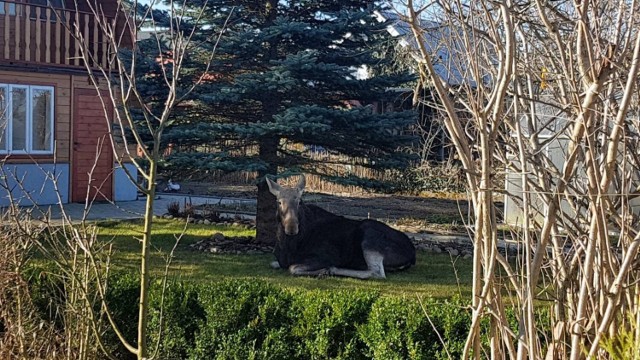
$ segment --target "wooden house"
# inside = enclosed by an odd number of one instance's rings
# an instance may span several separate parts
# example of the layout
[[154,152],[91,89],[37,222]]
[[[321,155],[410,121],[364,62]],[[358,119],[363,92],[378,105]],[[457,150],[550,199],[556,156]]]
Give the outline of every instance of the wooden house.
[[[14,0],[0,2],[0,129],[0,155],[4,172],[0,178],[0,206],[5,206],[12,201],[22,205],[84,202],[87,195],[98,200],[124,201],[137,199],[136,187],[128,180],[123,169],[114,161],[108,134],[112,119],[107,119],[96,89],[89,80],[80,49],[81,44],[75,40],[69,29],[79,29],[87,43],[87,51],[92,55],[91,66],[106,65],[109,54],[114,51],[105,40],[97,22],[86,2],[70,0]],[[108,19],[116,19],[117,0],[98,1]],[[131,164],[124,164],[133,174],[137,173]]]

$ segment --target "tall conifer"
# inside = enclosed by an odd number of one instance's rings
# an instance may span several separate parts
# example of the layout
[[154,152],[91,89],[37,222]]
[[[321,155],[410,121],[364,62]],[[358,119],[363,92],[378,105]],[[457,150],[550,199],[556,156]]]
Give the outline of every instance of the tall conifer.
[[[393,40],[386,30],[387,24],[378,21],[373,13],[382,5],[371,1],[315,0],[285,1],[281,0],[245,1],[186,1],[194,10],[206,5],[204,15],[212,27],[197,33],[201,47],[214,47],[216,32],[227,24],[214,59],[192,59],[194,78],[204,82],[165,135],[165,140],[180,150],[167,159],[167,166],[184,171],[202,171],[220,169],[231,171],[258,171],[258,206],[257,241],[269,242],[275,239],[275,201],[269,192],[264,179],[266,175],[302,172],[319,174],[337,182],[366,185],[369,180],[331,174],[317,161],[310,157],[310,149],[324,151],[333,162],[340,156],[364,159],[361,164],[377,169],[405,166],[408,156],[399,150],[411,139],[398,131],[415,121],[414,111],[380,112],[381,104],[397,103],[399,92],[390,90],[404,87],[411,78],[407,73],[388,72],[391,56],[381,56],[393,46]],[[202,75],[208,63],[207,75]],[[373,71],[382,68],[387,71]]]

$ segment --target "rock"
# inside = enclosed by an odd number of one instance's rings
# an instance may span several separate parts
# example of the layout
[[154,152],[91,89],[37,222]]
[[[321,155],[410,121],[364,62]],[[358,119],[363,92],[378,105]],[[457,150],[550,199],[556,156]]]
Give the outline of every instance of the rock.
[[211,223],[211,221],[207,219],[205,219],[204,221],[203,219],[203,224],[206,225],[210,225]]
[[225,236],[221,233],[218,232],[218,233],[213,234],[212,238],[211,238],[212,240],[217,242],[221,242],[225,240]]
[[417,250],[426,251],[430,251],[432,250],[431,246],[430,246],[426,244],[419,244],[416,246]]
[[236,238],[236,242],[243,244],[246,244],[250,242],[251,238],[246,236],[242,237],[238,237]]
[[[273,247],[263,244],[254,244],[255,237],[249,236],[225,237],[221,232],[215,232],[207,239],[199,241],[189,246],[194,250],[220,254],[241,254],[254,255],[272,253]],[[420,237],[412,239],[417,251],[439,254],[445,252],[449,255],[455,257],[461,256],[464,260],[473,258],[473,248],[468,243],[460,242],[441,242],[430,240],[430,238]],[[246,228],[256,227],[253,224],[245,220],[237,220],[226,222],[209,222],[208,224]],[[199,220],[199,223],[205,223],[205,220]]]

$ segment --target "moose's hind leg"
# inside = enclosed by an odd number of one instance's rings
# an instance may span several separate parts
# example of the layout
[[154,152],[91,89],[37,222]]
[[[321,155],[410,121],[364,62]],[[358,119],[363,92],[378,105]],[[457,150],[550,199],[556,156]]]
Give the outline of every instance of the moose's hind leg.
[[367,270],[356,270],[331,267],[329,270],[330,275],[334,275],[364,279],[374,278],[378,279],[382,279],[386,278],[383,264],[384,260],[384,256],[380,253],[376,251],[363,249],[363,255],[367,266]]

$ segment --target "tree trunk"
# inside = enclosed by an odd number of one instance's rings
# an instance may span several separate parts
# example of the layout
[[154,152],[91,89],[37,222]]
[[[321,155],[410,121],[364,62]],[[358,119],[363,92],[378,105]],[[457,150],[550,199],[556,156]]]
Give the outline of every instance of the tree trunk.
[[266,182],[263,176],[257,184],[258,189],[257,202],[256,227],[256,237],[255,242],[265,244],[275,244],[276,232],[276,213],[277,209],[275,196],[270,193]]
[[[266,164],[266,170],[258,170],[256,225],[256,243],[266,244],[275,245],[276,233],[276,213],[277,209],[276,198],[269,191],[265,178],[266,175],[276,176],[278,172],[278,146],[280,141],[279,137],[274,135],[265,137],[259,140],[259,159]],[[273,122],[273,117],[280,105],[281,100],[277,93],[274,93],[262,100],[263,122]],[[277,18],[278,0],[267,0],[264,5],[264,11],[267,12],[265,25],[271,25]],[[277,44],[274,39],[269,46],[269,58],[273,60],[278,59]]]
[[258,191],[257,196],[256,227],[256,237],[255,242],[265,244],[275,244],[276,234],[276,215],[277,209],[276,198],[270,192],[265,179],[265,175],[277,175],[277,151],[279,139],[274,138],[264,139],[260,142],[259,156],[261,160],[267,164],[267,170],[257,172],[259,176],[257,186]]

